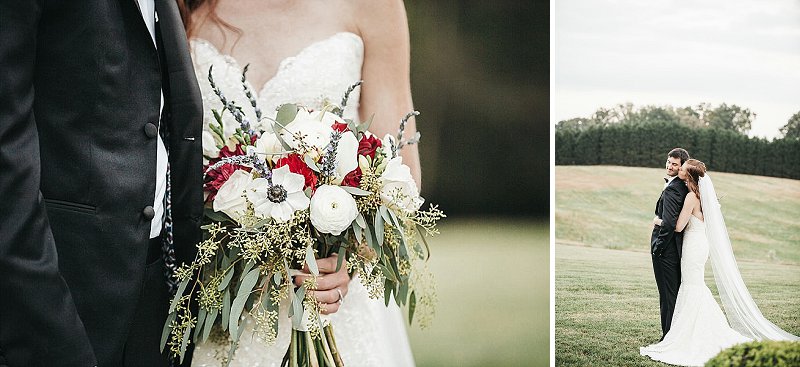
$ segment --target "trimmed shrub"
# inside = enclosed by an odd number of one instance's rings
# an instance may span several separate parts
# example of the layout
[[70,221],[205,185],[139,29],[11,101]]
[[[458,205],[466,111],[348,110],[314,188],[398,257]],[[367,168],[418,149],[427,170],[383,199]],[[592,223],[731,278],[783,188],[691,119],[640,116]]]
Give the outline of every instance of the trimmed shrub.
[[736,345],[730,348],[724,350],[705,364],[705,367],[794,367],[800,366],[800,343],[796,342],[782,341],[755,341]]

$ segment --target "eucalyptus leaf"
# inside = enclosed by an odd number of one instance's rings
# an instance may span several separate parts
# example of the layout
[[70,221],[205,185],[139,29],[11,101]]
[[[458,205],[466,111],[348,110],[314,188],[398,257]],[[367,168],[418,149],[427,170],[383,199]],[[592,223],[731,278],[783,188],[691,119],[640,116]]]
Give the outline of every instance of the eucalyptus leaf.
[[320,172],[320,168],[318,166],[310,156],[304,154],[303,159],[306,165],[315,172],[319,173]]
[[409,286],[408,281],[401,281],[399,285],[398,293],[396,298],[395,299],[399,306],[405,305],[405,304],[407,300],[409,290]]
[[345,246],[341,246],[338,251],[337,264],[335,272],[339,272],[343,264],[346,257],[346,248]]
[[413,317],[415,312],[416,304],[416,295],[414,291],[411,291],[410,296],[408,307],[409,324],[413,323]]
[[229,222],[233,222],[233,221],[230,217],[225,214],[221,212],[214,211],[213,209],[209,208],[205,208],[204,211],[204,215],[208,218],[215,222],[221,222],[219,223]]
[[227,331],[229,323],[231,304],[231,291],[229,290],[224,292],[223,300],[222,321],[222,329]]
[[372,192],[364,190],[359,188],[348,186],[341,186],[339,187],[346,191],[352,195],[361,196],[367,196],[372,194]]
[[273,275],[273,284],[277,286],[281,284],[282,277],[282,273],[280,272],[275,272]]
[[367,227],[367,224],[365,219],[362,213],[358,213],[358,214],[355,220],[361,228],[363,228]]
[[355,220],[352,226],[355,236],[356,243],[359,244],[361,243],[363,234],[363,229]]
[[421,227],[417,225],[417,229],[423,242],[425,246],[426,251],[426,255],[425,260],[428,260],[430,257],[430,248],[428,244],[426,238],[425,240],[425,235],[422,231]]
[[292,122],[295,118],[298,112],[298,108],[296,104],[287,103],[280,106],[277,113],[275,118],[278,122],[284,126]]
[[390,280],[387,278],[385,281],[384,290],[385,288],[384,294],[384,296],[385,306],[389,307],[388,306],[392,295],[392,291],[393,293],[395,289],[394,283]]
[[[386,208],[386,213],[389,217],[389,219],[395,228],[399,229],[402,228],[402,227],[399,220],[393,210]],[[386,207],[384,206],[380,206],[384,208]]]
[[172,313],[174,312],[188,284],[190,279],[187,279],[182,281],[179,285],[178,289],[170,305],[169,312]]
[[231,306],[231,315],[229,319],[229,326],[230,334],[233,335],[237,334],[239,325],[239,320],[251,291],[257,282],[260,272],[260,267],[249,271],[243,278],[240,284],[236,297]]
[[359,132],[363,132],[368,131],[374,119],[375,115],[373,114],[372,114],[369,119],[368,119],[360,124],[359,125],[358,130]]
[[194,328],[193,339],[194,340],[198,340],[198,337],[206,320],[207,312],[207,310],[201,308],[198,313],[197,319],[197,323]]
[[188,324],[184,330],[183,338],[181,342],[180,349],[180,359],[182,363],[184,357],[186,353],[186,350],[188,346],[189,340],[191,333],[191,326],[189,325]]
[[382,215],[376,213],[374,222],[376,239],[379,246],[383,246],[384,236],[384,220]]
[[170,313],[167,318],[163,328],[161,337],[160,346],[160,350],[163,352],[168,338],[172,331],[172,327],[171,326],[172,322],[176,319],[177,313]]
[[393,222],[392,219],[389,214],[389,210],[386,206],[382,205],[378,208],[378,211],[385,222],[387,222],[391,224],[397,228],[399,225]]
[[202,338],[201,340],[204,342],[207,340],[214,325],[214,323],[219,312],[219,309],[212,309],[208,314],[205,322],[203,327]]
[[309,270],[313,275],[318,276],[319,276],[319,271],[314,252],[312,245],[308,245],[306,249],[306,254],[305,261],[309,268]]
[[227,287],[231,280],[234,274],[234,268],[230,267],[232,268],[228,269],[220,283],[218,287],[217,288],[218,292],[223,290]]
[[300,329],[302,325],[303,317],[303,310],[302,301],[304,300],[306,291],[305,284],[297,289],[295,296],[292,300],[292,309],[293,313],[292,316],[292,320],[293,328]]

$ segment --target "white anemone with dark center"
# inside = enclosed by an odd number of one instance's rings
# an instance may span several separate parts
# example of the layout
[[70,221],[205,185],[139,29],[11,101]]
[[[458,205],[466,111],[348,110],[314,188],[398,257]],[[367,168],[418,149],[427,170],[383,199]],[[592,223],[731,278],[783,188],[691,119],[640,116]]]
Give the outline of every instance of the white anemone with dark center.
[[288,166],[283,166],[272,171],[272,184],[265,178],[256,178],[247,190],[247,199],[253,204],[253,208],[256,216],[267,218],[271,218],[277,221],[283,222],[287,221],[291,218],[295,211],[308,209],[310,200],[303,191],[305,180],[303,175],[291,173]]

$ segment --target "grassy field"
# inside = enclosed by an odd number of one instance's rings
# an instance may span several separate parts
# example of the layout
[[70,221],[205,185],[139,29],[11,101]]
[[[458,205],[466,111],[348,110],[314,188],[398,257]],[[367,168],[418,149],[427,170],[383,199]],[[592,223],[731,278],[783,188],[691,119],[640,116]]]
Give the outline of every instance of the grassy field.
[[430,266],[436,277],[439,305],[432,326],[422,331],[415,325],[408,329],[417,366],[547,366],[549,362],[549,248],[548,225],[544,222],[504,219],[468,219],[447,218],[440,227],[442,234],[431,241],[432,255]]
[[[665,366],[638,355],[638,348],[657,341],[660,336],[658,297],[648,252],[650,227],[655,202],[663,185],[663,170],[656,169],[594,166],[590,167],[557,167],[556,174],[556,366]],[[800,223],[800,181],[753,176],[712,173],[743,278],[764,315],[775,324],[796,335],[800,334]],[[716,295],[710,266],[706,269],[707,283]]]
[[[658,305],[658,295],[654,281],[650,257],[647,253],[619,250],[613,250],[556,244],[556,366],[666,366],[639,355],[638,348],[658,341],[661,336]],[[800,265],[768,265],[763,263],[740,261],[739,265],[748,288],[765,317],[788,332],[800,336]],[[710,269],[706,269],[707,282],[715,295],[714,281]]]
[[[648,251],[655,204],[663,187],[664,170],[655,168],[620,167],[614,166],[556,166],[556,238],[558,242],[602,248]],[[711,172],[735,253],[738,259],[794,264],[800,264],[800,180]]]

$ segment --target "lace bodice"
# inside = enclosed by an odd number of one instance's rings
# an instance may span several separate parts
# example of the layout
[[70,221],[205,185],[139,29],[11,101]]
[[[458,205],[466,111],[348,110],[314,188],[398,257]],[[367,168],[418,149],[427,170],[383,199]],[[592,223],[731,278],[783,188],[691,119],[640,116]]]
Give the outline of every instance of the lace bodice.
[[[347,88],[361,78],[361,68],[363,61],[363,42],[358,35],[347,32],[341,32],[306,46],[298,54],[286,58],[281,61],[275,75],[258,89],[247,83],[255,93],[258,104],[265,116],[274,117],[276,108],[285,103],[298,103],[312,109],[320,109],[326,98],[338,104]],[[242,70],[244,66],[231,56],[222,53],[207,40],[195,38],[190,41],[196,74],[201,90],[204,107],[204,128],[208,130],[208,124],[213,121],[210,109],[221,109],[222,105],[214,93],[208,80],[209,69],[212,65],[214,81],[226,97],[238,103],[251,121],[255,121],[255,114],[244,93],[241,83]],[[358,118],[359,89],[352,93],[344,114],[344,118]],[[229,114],[225,125],[233,121]]]

